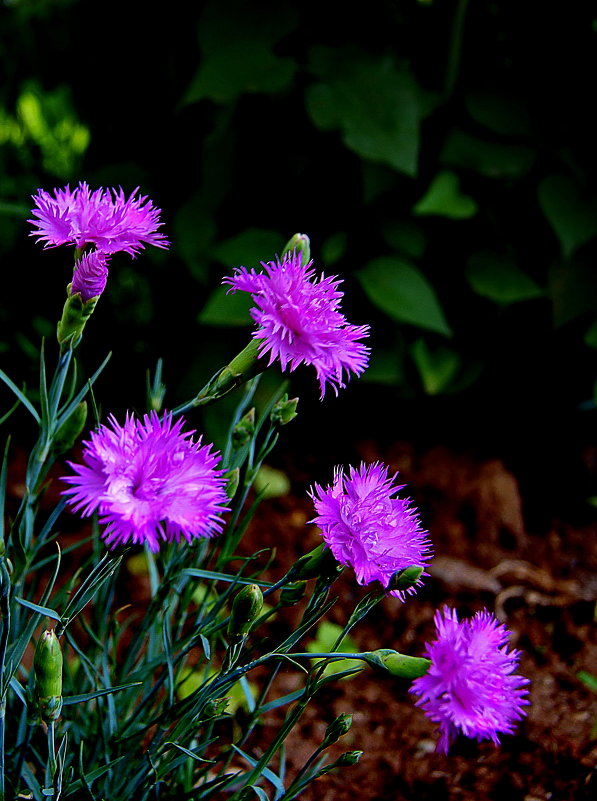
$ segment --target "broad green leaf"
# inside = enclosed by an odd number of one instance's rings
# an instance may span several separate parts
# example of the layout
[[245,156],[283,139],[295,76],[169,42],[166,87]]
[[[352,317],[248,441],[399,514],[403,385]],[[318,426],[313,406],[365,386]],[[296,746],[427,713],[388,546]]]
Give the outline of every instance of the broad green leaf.
[[546,291],[538,285],[524,272],[520,268],[513,259],[505,255],[489,251],[482,251],[472,255],[466,269],[466,277],[471,286],[476,293],[497,303],[505,305],[545,296]]
[[259,264],[263,261],[267,262],[274,259],[277,253],[281,252],[284,246],[284,237],[271,229],[249,228],[230,238],[213,246],[211,252],[216,259],[226,266],[229,272],[226,274],[231,274],[234,267],[242,265],[248,268],[255,268],[259,271],[263,269]]
[[546,178],[539,184],[538,193],[539,203],[553,230],[559,240],[564,258],[569,258],[580,247],[592,239],[597,235],[597,198],[593,196],[586,196],[570,178],[562,175],[553,175]]
[[451,349],[441,346],[432,351],[424,338],[418,338],[411,347],[411,355],[418,369],[425,392],[429,395],[436,395],[442,392],[457,374],[461,364],[460,355]]
[[472,170],[489,178],[518,178],[527,173],[535,162],[536,154],[532,149],[521,145],[507,144],[480,139],[462,131],[455,129],[449,135],[440,154],[440,162],[447,165],[461,167]]
[[413,208],[413,214],[418,215],[435,215],[455,219],[465,219],[474,216],[477,211],[477,205],[474,199],[460,192],[458,176],[454,172],[445,171],[438,174],[433,180],[426,193]]
[[283,497],[290,492],[291,485],[287,475],[282,471],[263,464],[259,469],[255,477],[254,483],[254,487],[257,492],[261,494],[264,499],[271,498]]
[[339,128],[345,145],[365,159],[386,164],[409,176],[415,176],[417,172],[421,116],[418,88],[411,72],[398,70],[388,59],[373,60],[365,54],[342,52],[335,57],[321,48],[310,65],[323,81],[308,87],[305,98],[307,111],[316,126],[325,130]]
[[[318,626],[316,633],[315,639],[307,644],[306,652],[315,653],[329,652],[343,632],[342,627],[329,621],[324,620]],[[361,661],[357,660],[345,658],[329,663],[325,668],[323,675],[327,676],[357,667],[362,667]],[[340,652],[358,652],[356,644],[351,636],[347,635],[341,641],[336,650]]]
[[571,263],[553,265],[550,270],[549,279],[549,294],[552,300],[554,324],[559,327],[587,312],[595,312],[597,308],[597,282],[595,274],[595,265],[591,262],[583,262],[575,261]]
[[597,320],[592,323],[592,325],[588,329],[585,334],[584,339],[585,344],[590,347],[597,349]]
[[203,57],[183,99],[183,103],[192,103],[207,97],[221,103],[234,102],[244,92],[263,92],[268,93],[281,91],[289,85],[295,73],[296,65],[291,59],[279,57],[274,51],[275,45],[296,27],[299,16],[285,6],[270,5],[261,7],[238,0],[213,0],[205,4],[198,22],[198,37]]
[[361,377],[360,380],[372,383],[377,383],[387,385],[396,385],[404,383],[404,370],[402,354],[389,348],[383,349],[375,349],[372,353],[370,363],[367,369]]
[[293,79],[297,65],[291,59],[278,57],[272,52],[268,44],[258,41],[243,41],[230,44],[208,56],[202,61],[183,98],[183,104],[191,104],[203,99],[210,99],[219,103],[233,103],[242,93],[277,93],[288,87]]
[[400,323],[406,323],[450,337],[453,333],[446,320],[434,289],[426,278],[414,265],[404,260],[391,257],[381,257],[368,263],[365,268],[356,274],[370,300],[393,319]]
[[520,98],[510,95],[502,95],[486,92],[470,93],[465,99],[467,109],[475,121],[489,129],[501,135],[526,137],[532,135],[532,129],[527,107]]
[[386,242],[399,253],[409,258],[418,259],[422,257],[427,246],[427,239],[418,224],[411,220],[402,219],[398,220],[390,220],[383,224],[382,229],[383,236]]
[[345,254],[347,247],[347,236],[345,232],[339,232],[328,237],[321,245],[321,262],[325,267],[329,267],[338,261]]
[[244,291],[228,292],[229,286],[219,286],[211,293],[205,305],[198,316],[198,322],[205,325],[218,326],[243,326],[253,324],[250,312],[253,302],[250,294]]

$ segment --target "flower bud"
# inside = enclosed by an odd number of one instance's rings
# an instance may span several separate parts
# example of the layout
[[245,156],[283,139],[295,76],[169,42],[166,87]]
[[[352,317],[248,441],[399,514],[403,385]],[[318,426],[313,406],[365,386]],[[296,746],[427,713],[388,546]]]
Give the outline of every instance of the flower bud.
[[414,586],[419,582],[420,578],[424,572],[424,567],[412,565],[393,574],[387,587],[387,590],[397,590],[404,591]]
[[211,699],[206,703],[201,716],[201,720],[209,720],[220,717],[225,714],[228,705],[230,700],[227,696],[218,698]]
[[73,347],[78,344],[87,321],[93,312],[98,301],[99,297],[93,297],[84,302],[80,293],[76,293],[68,296],[64,306],[62,316],[57,327],[57,337],[59,345],[65,345],[68,341],[72,342]]
[[282,255],[282,260],[287,254],[300,253],[303,266],[310,261],[310,241],[308,235],[297,233],[288,241],[283,250]]
[[299,399],[298,397],[289,400],[287,393],[274,405],[270,416],[270,420],[273,425],[281,426],[290,423],[297,415],[297,411],[296,411]]
[[58,455],[66,452],[71,449],[82,432],[86,422],[87,416],[87,402],[83,401],[75,407],[72,413],[61,426],[52,441],[52,451]]
[[351,766],[357,764],[363,754],[363,751],[357,750],[349,751],[344,753],[335,761],[334,766],[335,767]]
[[48,629],[42,634],[37,643],[34,657],[35,693],[42,719],[47,723],[55,721],[59,718],[62,706],[62,673],[63,659],[59,641],[53,629]]
[[249,443],[255,434],[255,408],[253,407],[248,411],[234,427],[232,431],[232,444],[237,449],[243,447]]
[[414,679],[426,674],[431,663],[429,659],[418,657],[413,657],[401,654],[391,649],[380,649],[365,654],[365,660],[369,664],[379,667],[386,670],[391,674],[398,677],[409,679]]
[[325,748],[332,744],[349,731],[352,723],[352,715],[342,713],[331,723],[327,727],[322,745]]
[[334,578],[344,569],[336,561],[331,550],[327,546],[323,543],[299,559],[292,568],[292,577],[304,580],[319,577]]
[[303,598],[306,590],[306,581],[297,581],[295,582],[291,582],[282,589],[280,595],[280,605],[286,607],[292,606],[294,605]]
[[238,467],[230,470],[225,474],[226,480],[227,481],[226,488],[226,495],[231,501],[234,497],[238,488],[240,480],[240,471]]
[[241,589],[237,594],[233,600],[229,624],[228,625],[228,635],[232,638],[236,638],[246,636],[249,632],[253,624],[260,614],[263,606],[263,595],[261,590],[257,584],[250,584]]

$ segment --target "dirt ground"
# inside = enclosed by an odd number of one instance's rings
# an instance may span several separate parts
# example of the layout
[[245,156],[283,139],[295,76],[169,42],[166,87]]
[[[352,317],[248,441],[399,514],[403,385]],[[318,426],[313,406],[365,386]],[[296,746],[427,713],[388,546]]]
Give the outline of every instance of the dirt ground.
[[[364,461],[381,459],[399,472],[421,511],[433,541],[435,557],[423,591],[403,604],[389,597],[352,631],[357,646],[364,650],[386,647],[421,656],[426,640],[434,638],[433,614],[438,605],[450,604],[463,618],[486,606],[512,631],[512,644],[523,652],[519,671],[531,679],[529,712],[514,735],[502,738],[502,747],[459,738],[446,756],[436,753],[434,725],[413,705],[406,683],[367,669],[353,678],[332,685],[317,697],[292,735],[287,750],[289,775],[302,765],[322,739],[326,725],[342,712],[354,714],[352,729],[329,752],[330,760],[346,750],[364,750],[360,763],[323,776],[300,796],[305,801],[424,801],[482,801],[507,798],[511,801],[561,801],[597,798],[597,697],[580,678],[583,671],[597,677],[597,631],[595,626],[597,591],[597,516],[586,501],[580,510],[569,509],[568,519],[544,520],[522,496],[517,478],[497,459],[483,460],[439,446],[420,453],[411,445],[400,442],[384,449],[370,441],[357,446]],[[303,551],[321,541],[313,526],[304,527],[313,510],[307,497],[292,494],[262,504],[244,547],[276,547],[278,565],[291,564]],[[342,624],[363,592],[347,569],[335,586],[339,599],[328,618]],[[289,671],[279,677],[279,694],[298,687],[296,674]],[[587,472],[594,470],[594,453],[583,455]],[[305,477],[295,464],[287,471],[301,482]],[[267,741],[267,721],[261,735]],[[537,523],[532,531],[526,517]]]
[[[512,644],[523,652],[519,671],[530,679],[530,707],[516,734],[503,738],[501,747],[459,738],[446,757],[435,752],[435,728],[409,697],[407,683],[368,668],[355,677],[331,684],[314,699],[287,743],[287,774],[292,777],[321,742],[327,725],[340,713],[353,713],[352,729],[327,751],[330,762],[344,751],[363,750],[359,764],[326,774],[303,793],[301,801],[457,801],[588,801],[597,797],[597,695],[581,679],[583,672],[597,678],[597,511],[580,491],[571,504],[560,503],[560,516],[546,515],[537,494],[525,495],[524,479],[511,473],[499,459],[486,459],[446,447],[422,448],[401,441],[383,448],[373,441],[361,441],[355,448],[365,462],[381,459],[399,473],[430,532],[435,555],[423,589],[405,603],[387,597],[351,634],[358,649],[392,648],[418,657],[434,634],[433,615],[438,607],[447,603],[465,617],[486,606],[512,631]],[[303,464],[294,454],[281,465],[291,480],[291,493],[262,503],[241,546],[245,553],[275,547],[276,555],[270,578],[275,580],[300,556],[322,541],[315,527],[306,525],[314,510],[305,490],[312,480],[311,464]],[[328,615],[328,620],[342,625],[366,590],[356,584],[352,571],[347,568],[333,587],[339,599]],[[274,714],[265,720],[247,746],[256,756],[273,735],[281,719]],[[586,487],[597,486],[597,450],[587,449],[574,469],[585,477]],[[298,672],[284,668],[273,691],[281,696],[299,686]],[[272,626],[286,626],[299,610],[286,610],[290,618],[279,617]],[[548,491],[559,491],[557,481]]]

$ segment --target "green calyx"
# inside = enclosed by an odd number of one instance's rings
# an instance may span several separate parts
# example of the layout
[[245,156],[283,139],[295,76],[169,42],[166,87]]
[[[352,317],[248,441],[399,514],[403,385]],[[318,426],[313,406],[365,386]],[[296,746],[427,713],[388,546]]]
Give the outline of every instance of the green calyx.
[[40,637],[37,643],[34,658],[35,694],[38,704],[41,717],[47,723],[57,720],[60,715],[62,704],[62,679],[63,657],[59,641],[53,629],[47,629]]
[[238,592],[233,601],[228,629],[228,635],[232,638],[239,638],[247,635],[251,629],[252,625],[259,616],[263,607],[263,593],[257,584],[251,584],[246,586]]
[[58,343],[63,346],[70,342],[74,348],[81,339],[84,328],[89,318],[93,312],[99,299],[99,295],[84,302],[80,293],[70,295],[71,285],[70,283],[67,289],[68,296],[64,306],[62,316],[57,327],[57,335]]

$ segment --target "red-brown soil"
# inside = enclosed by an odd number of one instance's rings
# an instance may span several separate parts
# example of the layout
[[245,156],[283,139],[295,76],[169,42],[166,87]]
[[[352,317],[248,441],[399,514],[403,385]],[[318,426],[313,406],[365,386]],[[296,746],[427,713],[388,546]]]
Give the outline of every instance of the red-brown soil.
[[[529,531],[518,482],[500,460],[481,460],[440,447],[419,453],[403,442],[382,451],[375,443],[360,443],[358,452],[367,462],[380,458],[399,471],[420,508],[433,540],[435,556],[424,590],[403,604],[389,597],[351,632],[361,650],[386,647],[421,656],[426,641],[434,636],[433,615],[438,605],[449,604],[465,617],[486,606],[512,631],[512,643],[523,652],[519,671],[531,679],[529,712],[514,736],[504,737],[501,747],[459,738],[446,757],[436,752],[434,726],[412,702],[406,683],[369,670],[330,686],[314,699],[287,745],[288,773],[298,769],[322,740],[326,725],[342,712],[354,714],[351,731],[329,750],[330,760],[346,750],[364,750],[360,763],[322,777],[300,796],[306,801],[438,801],[482,801],[506,798],[510,801],[570,801],[597,797],[597,696],[578,677],[582,670],[597,677],[597,539],[589,505],[574,525],[564,520],[552,520],[545,530]],[[307,497],[291,495],[262,504],[243,549],[276,547],[276,568],[285,567],[320,540],[313,526],[304,527],[313,510]],[[362,593],[348,569],[334,586],[339,598],[328,619],[343,624]],[[283,671],[276,690],[282,694],[298,686],[297,672]],[[268,728],[280,720],[266,721],[261,737],[268,740]],[[309,478],[291,467],[300,482]]]

